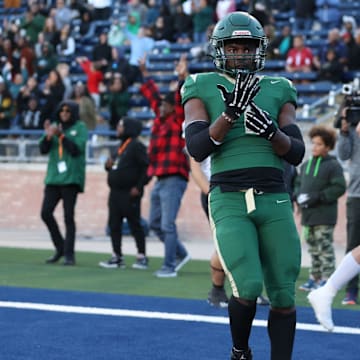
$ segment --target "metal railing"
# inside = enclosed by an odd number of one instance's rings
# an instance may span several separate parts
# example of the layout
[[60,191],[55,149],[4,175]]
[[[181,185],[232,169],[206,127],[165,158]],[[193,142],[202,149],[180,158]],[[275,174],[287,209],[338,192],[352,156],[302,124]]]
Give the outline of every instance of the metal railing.
[[[42,155],[39,150],[39,140],[43,134],[43,130],[25,130],[13,129],[11,130],[0,130],[0,162],[25,162],[42,163],[47,162],[47,155]],[[116,136],[115,131],[89,131],[89,138],[86,145],[86,159],[88,164],[100,164],[104,162],[110,154],[115,151],[119,144],[119,140],[116,140]],[[142,135],[142,139],[146,144],[148,132],[145,131]]]

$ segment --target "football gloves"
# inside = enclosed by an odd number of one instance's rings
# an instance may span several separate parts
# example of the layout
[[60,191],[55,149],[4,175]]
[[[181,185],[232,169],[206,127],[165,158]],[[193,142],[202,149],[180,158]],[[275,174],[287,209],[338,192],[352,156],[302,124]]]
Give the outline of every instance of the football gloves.
[[236,80],[234,88],[232,92],[228,92],[224,86],[220,84],[217,84],[217,88],[218,88],[220,92],[226,107],[225,113],[231,117],[235,119],[239,117],[245,110],[250,102],[256,95],[260,89],[258,85],[259,79],[254,73],[243,74],[239,72],[236,77]]
[[273,137],[277,131],[277,128],[271,119],[269,113],[264,110],[260,109],[254,102],[250,102],[250,109],[246,112],[245,117],[245,127],[249,130],[258,135],[270,141]]

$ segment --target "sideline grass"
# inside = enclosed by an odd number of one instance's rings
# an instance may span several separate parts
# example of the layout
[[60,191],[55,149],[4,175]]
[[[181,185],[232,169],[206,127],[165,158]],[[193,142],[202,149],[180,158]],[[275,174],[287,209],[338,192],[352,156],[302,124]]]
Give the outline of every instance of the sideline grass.
[[[211,284],[210,279],[209,261],[191,260],[179,273],[177,278],[159,279],[152,274],[161,266],[162,258],[151,257],[148,271],[132,269],[131,266],[134,261],[134,256],[125,256],[127,269],[103,269],[98,266],[98,262],[107,259],[107,255],[87,252],[77,252],[77,265],[73,267],[64,267],[61,263],[53,265],[45,265],[45,259],[52,255],[52,251],[0,247],[0,286],[11,286],[82,291],[168,297],[191,299],[206,299]],[[296,295],[297,306],[308,306],[305,292],[297,290]],[[308,269],[302,269],[297,282],[297,287],[308,279]],[[334,307],[345,308],[340,304],[345,292],[340,291],[334,303]],[[348,307],[353,310],[360,310],[360,305]],[[230,294],[229,288],[227,283],[228,294]]]

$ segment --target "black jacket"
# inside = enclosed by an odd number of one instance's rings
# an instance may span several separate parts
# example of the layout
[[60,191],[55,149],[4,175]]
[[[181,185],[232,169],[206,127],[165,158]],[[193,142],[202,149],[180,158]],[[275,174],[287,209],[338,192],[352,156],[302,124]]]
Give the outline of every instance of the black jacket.
[[[137,187],[142,194],[144,185],[148,182],[147,173],[147,169],[149,162],[146,146],[141,141],[136,138],[141,134],[142,126],[141,122],[137,120],[128,118],[124,120],[124,133],[121,138],[121,142],[119,147],[113,157],[114,163],[111,169],[107,169],[108,173],[107,183],[111,189],[124,190],[129,190],[133,187]],[[125,144],[127,145],[123,148],[123,152],[119,154],[120,148]]]
[[345,193],[346,189],[346,184],[342,167],[335,157],[329,155],[323,158],[319,157],[311,158],[302,165],[300,169],[300,173],[295,180],[295,195],[304,194],[308,194],[312,200],[307,208],[301,208],[301,223],[306,226],[325,225],[335,225],[337,220],[337,199]]

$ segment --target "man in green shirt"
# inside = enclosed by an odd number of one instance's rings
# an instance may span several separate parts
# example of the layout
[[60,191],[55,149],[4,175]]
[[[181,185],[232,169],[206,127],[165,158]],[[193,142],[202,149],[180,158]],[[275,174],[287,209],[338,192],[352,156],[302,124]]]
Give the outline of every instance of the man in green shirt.
[[[58,262],[62,256],[65,256],[64,265],[75,265],[74,249],[76,228],[75,223],[75,207],[78,193],[84,191],[85,179],[86,153],[86,144],[88,137],[88,132],[85,123],[79,120],[79,109],[77,104],[72,101],[63,101],[59,106],[56,116],[56,122],[51,124],[47,119],[44,126],[46,132],[40,140],[40,150],[42,154],[49,154],[48,165],[45,180],[45,186],[44,197],[41,210],[41,216],[47,227],[56,250],[54,255],[46,261],[49,264]],[[56,207],[60,200],[63,200],[65,230],[65,236],[62,235],[56,220],[53,214]]]

